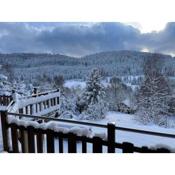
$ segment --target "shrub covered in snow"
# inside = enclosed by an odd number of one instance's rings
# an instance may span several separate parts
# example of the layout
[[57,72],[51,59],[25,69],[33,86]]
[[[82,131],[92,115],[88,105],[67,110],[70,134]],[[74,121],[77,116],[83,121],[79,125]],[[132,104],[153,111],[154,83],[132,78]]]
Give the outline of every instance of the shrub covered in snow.
[[70,89],[64,88],[65,89],[61,89],[60,102],[60,112],[59,110],[60,114],[59,113],[61,119],[62,118],[70,118],[68,119],[74,118],[74,117],[76,113],[75,108],[76,110],[76,95],[73,90],[73,93]]

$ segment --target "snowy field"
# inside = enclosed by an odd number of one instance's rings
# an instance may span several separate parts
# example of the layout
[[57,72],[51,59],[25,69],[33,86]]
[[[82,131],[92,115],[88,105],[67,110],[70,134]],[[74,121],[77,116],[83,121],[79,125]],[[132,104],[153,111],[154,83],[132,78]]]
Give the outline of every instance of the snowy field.
[[[84,89],[86,86],[86,82],[81,80],[66,80],[64,84],[64,87],[71,88],[69,89],[74,88],[79,88]],[[108,79],[104,79],[106,80],[102,80],[102,83],[104,87],[107,87],[109,84]]]
[[[117,126],[124,127],[132,128],[137,129],[151,131],[174,134],[175,133],[175,129],[174,128],[168,129],[153,125],[143,125],[137,122],[135,119],[134,115],[125,114],[117,112],[108,112],[106,116],[106,119],[99,121],[97,121],[98,123],[105,124],[109,122],[115,122]],[[143,134],[139,134],[135,133],[120,131],[116,131],[116,141],[120,143],[125,141],[133,143],[137,146],[144,146],[144,145],[148,146],[165,145],[173,149],[175,149],[175,144],[174,146],[175,139],[165,138],[156,136],[152,136]],[[105,129],[95,128],[91,128],[97,133],[103,133],[107,131]],[[1,130],[0,131],[0,149],[2,152],[2,139]],[[67,143],[65,142],[64,146],[67,147]],[[91,146],[89,144],[88,148],[89,150]],[[78,145],[78,149],[80,146],[81,145]],[[0,124],[0,129],[1,129],[1,125]]]
[[[125,114],[114,112],[109,112],[107,115],[106,120],[101,122],[104,123],[111,122],[115,122],[117,126],[131,128],[142,130],[159,132],[164,133],[175,134],[175,128],[165,128],[154,125],[143,125],[137,121],[135,120],[135,116],[133,115]],[[175,139],[165,138],[156,136],[152,136],[143,134],[139,134],[135,133],[120,131],[116,131],[116,141],[121,143],[121,142],[125,141],[133,143],[137,146],[145,146],[143,145],[149,146],[162,145],[166,145],[171,148],[174,149],[175,149],[175,144],[174,146]]]
[[65,87],[70,88],[78,88],[78,87],[83,89],[84,87],[85,89],[86,83],[85,81],[75,80],[66,80],[64,84]]
[[[78,88],[83,89],[86,87],[86,82],[82,80],[66,80],[64,84],[64,87],[71,88],[69,89],[74,89]],[[109,82],[109,78],[108,78],[104,80],[102,80],[102,83],[105,88],[106,87],[110,85]],[[125,83],[126,85],[132,88],[132,90],[134,90],[139,86],[137,85],[133,85],[130,83]]]

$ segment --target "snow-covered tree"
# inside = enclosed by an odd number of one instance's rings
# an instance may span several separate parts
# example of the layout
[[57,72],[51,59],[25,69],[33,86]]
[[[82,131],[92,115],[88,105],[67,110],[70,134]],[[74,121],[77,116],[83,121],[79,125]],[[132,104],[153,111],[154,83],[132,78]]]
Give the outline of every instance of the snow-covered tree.
[[[106,101],[108,101],[110,110],[114,110],[115,111],[119,110],[118,106],[122,103],[127,100],[130,101],[131,101],[131,98],[133,102],[133,92],[131,88],[131,87],[128,86],[122,82],[122,80],[115,76],[110,79],[110,83],[106,89]],[[130,103],[130,107],[132,106]]]
[[52,82],[53,80],[53,85],[54,83],[53,87],[56,88],[63,88],[64,80],[64,76],[62,75],[57,75],[59,76],[54,76]]
[[105,116],[106,109],[107,105],[104,100],[105,94],[104,88],[101,82],[101,75],[99,69],[93,69],[88,78],[87,79],[85,91],[82,94],[78,99],[76,104],[77,108],[77,109],[82,115],[86,116],[86,119],[88,118],[87,116],[89,116],[89,119],[97,119],[104,118]]
[[[76,105],[75,107],[76,101],[76,94],[73,93],[69,90],[64,88],[64,89],[61,90],[60,101],[60,115],[59,113],[60,118],[74,118],[76,112],[75,111]],[[68,91],[70,92],[67,92]]]
[[9,82],[7,77],[5,75],[1,74],[0,74],[0,94],[3,95],[10,95],[11,93],[11,86],[12,86],[10,82]]
[[138,112],[139,118],[142,122],[147,123],[152,122],[156,123],[160,125],[165,125],[166,123],[166,116],[168,112],[168,102],[170,95],[170,88],[168,83],[165,77],[161,74],[161,70],[159,60],[155,54],[153,58],[152,56],[149,60],[146,61],[145,66],[145,79],[139,90],[137,97],[138,107]]

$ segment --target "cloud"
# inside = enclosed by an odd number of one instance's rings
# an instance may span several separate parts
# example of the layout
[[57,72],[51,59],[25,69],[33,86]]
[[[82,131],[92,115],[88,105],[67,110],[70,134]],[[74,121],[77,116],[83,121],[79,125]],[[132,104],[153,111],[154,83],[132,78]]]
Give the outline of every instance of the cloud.
[[132,26],[121,23],[0,23],[0,52],[12,53],[13,52],[47,52],[58,53],[76,56],[80,56],[97,52],[115,50],[142,50],[146,48],[150,51],[154,52],[169,53],[175,53],[175,23],[168,23],[165,29],[159,32],[146,33],[142,33],[136,28]]
[[149,48],[149,50],[154,51],[152,52],[157,52],[169,54],[175,54],[175,23],[167,23],[165,29],[159,32],[154,32],[143,35],[142,44],[143,44]]

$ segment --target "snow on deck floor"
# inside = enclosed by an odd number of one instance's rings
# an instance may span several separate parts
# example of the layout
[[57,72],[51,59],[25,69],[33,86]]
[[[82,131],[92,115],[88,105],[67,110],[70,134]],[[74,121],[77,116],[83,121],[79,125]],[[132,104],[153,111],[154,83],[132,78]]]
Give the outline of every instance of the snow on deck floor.
[[[131,128],[143,130],[152,131],[158,132],[175,134],[175,128],[165,128],[154,125],[145,125],[141,124],[135,120],[135,116],[133,115],[125,114],[117,112],[108,112],[106,118],[106,119],[98,121],[87,121],[90,122],[94,122],[103,124],[107,124],[109,122],[115,122],[117,126]],[[116,131],[116,142],[117,142],[121,143],[125,141],[133,143],[137,146],[149,146],[162,145],[166,145],[172,148],[173,149],[175,149],[175,139],[161,137],[148,135],[142,134],[133,133],[124,131]],[[107,130],[100,128],[92,127],[93,130],[98,133],[104,132]],[[0,151],[2,151],[2,143],[1,126],[1,122],[0,124]],[[67,147],[67,143],[66,144],[65,142],[64,147]],[[89,144],[88,148],[91,147]],[[77,146],[80,147],[80,145]]]

